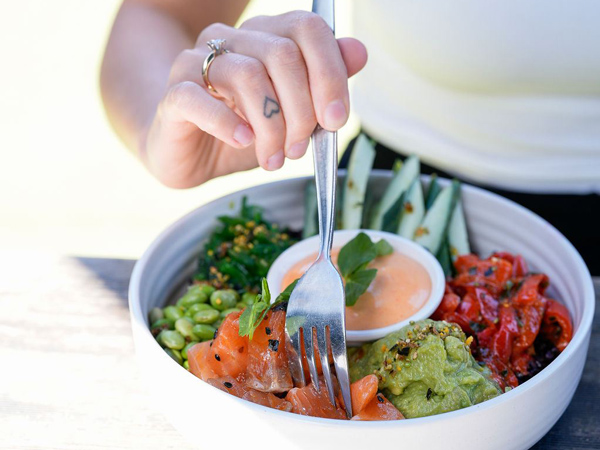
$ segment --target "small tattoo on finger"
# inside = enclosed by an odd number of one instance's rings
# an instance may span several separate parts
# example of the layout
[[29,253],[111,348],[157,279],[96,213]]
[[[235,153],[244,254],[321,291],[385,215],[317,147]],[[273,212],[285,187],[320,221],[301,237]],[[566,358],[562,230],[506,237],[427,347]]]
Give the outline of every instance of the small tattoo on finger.
[[263,112],[263,113],[266,118],[270,118],[274,115],[280,113],[280,106],[277,101],[267,96],[266,96],[264,101]]

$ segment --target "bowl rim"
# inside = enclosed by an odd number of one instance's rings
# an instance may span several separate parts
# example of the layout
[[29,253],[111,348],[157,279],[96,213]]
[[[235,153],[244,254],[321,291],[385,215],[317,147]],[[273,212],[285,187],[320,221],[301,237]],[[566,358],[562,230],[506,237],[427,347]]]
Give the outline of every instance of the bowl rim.
[[[368,428],[401,428],[416,424],[425,425],[432,422],[452,420],[494,408],[520,394],[531,390],[552,375],[558,367],[568,363],[574,356],[576,351],[584,344],[587,336],[591,330],[595,305],[594,288],[591,275],[581,256],[570,241],[552,225],[540,216],[515,202],[490,191],[463,182],[461,188],[482,195],[490,196],[501,203],[525,213],[537,224],[548,227],[566,247],[573,257],[577,272],[584,278],[582,319],[569,344],[563,352],[543,370],[521,385],[499,396],[476,405],[454,411],[432,416],[393,421],[351,421],[305,416],[262,406],[236,397],[212,387],[208,383],[198,384],[204,388],[211,388],[235,402],[258,413],[272,414],[284,420],[295,420],[308,424],[333,426],[343,428],[363,427]],[[236,191],[195,208],[171,224],[157,236],[135,265],[130,279],[129,294],[129,306],[134,338],[138,327],[146,331],[138,337],[150,344],[157,345],[147,325],[141,310],[140,293],[140,282],[145,269],[158,247],[175,232],[198,214],[199,209],[222,202],[232,201],[239,196],[241,191]],[[309,181],[313,176],[291,178],[260,184],[243,189],[242,191],[258,187],[269,187],[274,189],[293,181]],[[390,178],[392,172],[375,168],[371,173],[370,178]],[[167,364],[177,364],[163,351],[163,361]],[[437,180],[443,184],[450,183],[449,179],[440,176]],[[196,378],[193,374],[183,369],[181,375]],[[421,179],[427,180],[431,177],[421,175]],[[344,175],[346,170],[339,170],[339,175]]]
[[[421,265],[428,274],[431,284],[430,292],[424,304],[412,315],[399,321],[383,327],[360,330],[346,330],[347,342],[352,345],[379,339],[390,333],[398,330],[410,322],[427,318],[434,312],[441,302],[445,288],[445,278],[443,270],[439,262],[431,253],[421,246],[406,238],[386,231],[365,229],[343,229],[334,231],[333,244],[338,240],[338,246],[346,243],[361,232],[365,233],[372,239],[386,239],[397,253],[406,255]],[[289,269],[300,260],[309,256],[314,253],[313,248],[318,248],[319,235],[315,235],[299,241],[280,254],[270,267],[267,277],[273,298],[282,290],[280,284],[285,273],[282,269],[278,274],[273,274],[273,268],[284,263],[283,269]],[[275,286],[271,285],[276,281]]]

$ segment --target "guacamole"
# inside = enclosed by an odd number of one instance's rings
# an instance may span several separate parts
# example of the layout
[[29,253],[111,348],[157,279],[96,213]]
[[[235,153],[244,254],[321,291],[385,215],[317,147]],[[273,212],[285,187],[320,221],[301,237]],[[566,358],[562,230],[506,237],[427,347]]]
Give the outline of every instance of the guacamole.
[[467,339],[459,326],[441,321],[435,321],[427,319],[413,323],[371,344],[350,350],[350,375],[353,382],[369,374],[375,374],[379,380],[379,388],[388,399],[397,407],[406,418],[424,417],[464,408],[498,396],[501,392],[497,385],[490,377],[490,372],[486,365],[480,367],[471,354],[469,345],[472,338]]

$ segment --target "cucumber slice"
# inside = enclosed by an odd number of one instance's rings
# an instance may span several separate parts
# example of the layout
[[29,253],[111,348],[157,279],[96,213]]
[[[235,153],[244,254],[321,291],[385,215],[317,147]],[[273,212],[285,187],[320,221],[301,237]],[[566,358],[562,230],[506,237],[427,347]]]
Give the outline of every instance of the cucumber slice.
[[403,212],[404,202],[406,191],[400,195],[400,196],[396,202],[388,210],[383,217],[382,224],[380,229],[391,233],[395,233],[398,229]]
[[431,176],[425,200],[425,206],[426,210],[429,210],[433,204],[435,200],[441,191],[441,188],[439,184],[437,174],[433,173]]
[[450,250],[450,246],[446,237],[442,243],[441,247],[436,256],[441,266],[446,277],[452,276],[454,271],[454,265],[451,256]]
[[448,239],[450,254],[453,263],[461,255],[471,253],[470,248],[467,228],[464,213],[462,206],[462,202],[459,197],[450,220],[448,231]]
[[[397,205],[401,196],[411,185],[419,175],[420,167],[420,162],[418,156],[412,155],[407,158],[399,171],[395,175],[388,186],[374,215],[371,221],[370,229],[384,230],[384,217],[394,205]],[[389,223],[385,225],[389,226]]]
[[365,136],[361,134],[358,138],[350,158],[347,175],[344,185],[342,204],[342,229],[360,229],[362,222],[364,201],[368,181],[375,156],[375,151],[373,146]]
[[304,239],[318,234],[318,220],[317,199],[316,188],[314,180],[309,180],[305,186],[304,195],[305,204],[304,219],[302,237]]
[[437,254],[445,237],[450,219],[455,207],[460,189],[460,184],[455,179],[451,186],[444,188],[439,194],[426,214],[423,220],[416,231],[414,241],[426,248],[435,255]]
[[397,229],[397,234],[401,236],[412,240],[419,225],[423,220],[425,213],[425,208],[423,191],[420,179],[417,178],[406,193],[403,204],[403,210],[399,225]]

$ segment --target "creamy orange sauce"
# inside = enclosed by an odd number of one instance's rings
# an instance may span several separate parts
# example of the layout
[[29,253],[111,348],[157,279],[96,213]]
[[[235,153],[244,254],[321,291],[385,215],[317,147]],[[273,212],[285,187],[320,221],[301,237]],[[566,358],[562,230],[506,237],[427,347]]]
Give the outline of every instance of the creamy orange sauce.
[[[376,258],[368,267],[378,269],[377,275],[365,293],[358,300],[354,306],[346,307],[346,325],[348,330],[365,330],[384,327],[394,324],[411,316],[424,306],[431,292],[431,280],[425,268],[415,260],[405,255],[395,252],[387,256]],[[282,290],[296,279],[300,278],[315,260],[316,253],[296,263],[284,277],[281,286]],[[340,249],[335,247],[332,251],[332,260],[337,266],[337,259]]]

